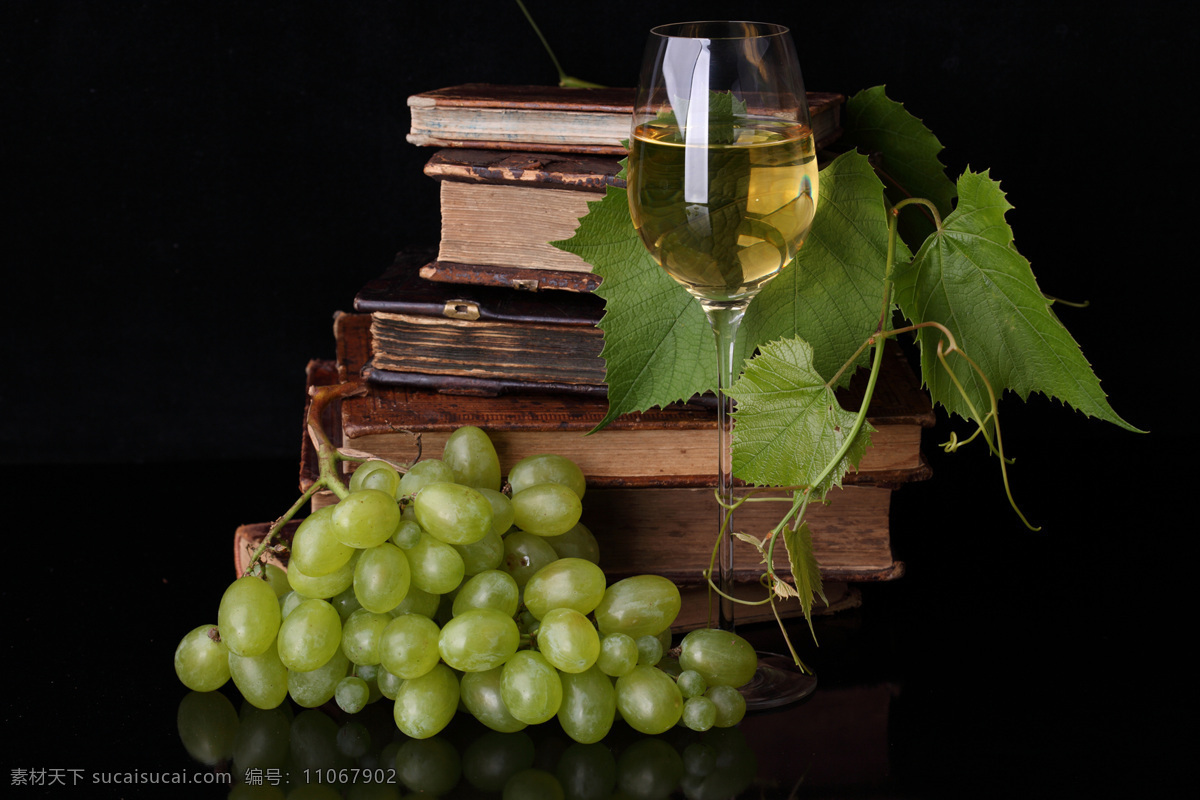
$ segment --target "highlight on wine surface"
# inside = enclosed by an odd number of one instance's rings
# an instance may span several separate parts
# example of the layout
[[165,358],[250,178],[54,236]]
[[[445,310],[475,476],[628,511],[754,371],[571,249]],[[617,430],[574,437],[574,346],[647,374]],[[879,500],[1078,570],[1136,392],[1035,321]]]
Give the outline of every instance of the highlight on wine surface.
[[703,22],[663,26],[652,30],[633,122],[628,165],[629,200],[632,219],[647,249],[668,273],[699,299],[733,304],[751,298],[793,258],[811,227],[818,194],[817,160],[803,84],[797,69],[776,69],[778,63],[795,64],[789,31],[782,26],[740,22]]

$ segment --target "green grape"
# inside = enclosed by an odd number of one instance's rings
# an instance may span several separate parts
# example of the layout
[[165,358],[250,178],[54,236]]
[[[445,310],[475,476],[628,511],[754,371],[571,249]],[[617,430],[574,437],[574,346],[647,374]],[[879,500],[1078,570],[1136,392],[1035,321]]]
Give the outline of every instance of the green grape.
[[345,676],[337,683],[335,691],[334,698],[339,708],[346,713],[353,714],[359,713],[367,704],[370,697],[370,689],[367,683],[363,678],[356,676]]
[[265,652],[274,642],[281,620],[281,610],[275,592],[267,582],[257,577],[247,576],[238,579],[225,590],[219,605],[217,625],[223,642],[230,652],[243,656],[254,656]]
[[427,616],[416,614],[403,614],[394,618],[383,631],[379,642],[381,666],[389,672],[403,679],[416,678],[430,671],[439,659],[438,644],[440,630],[435,622]]
[[403,550],[407,550],[414,546],[419,542],[422,531],[419,524],[413,519],[408,519],[402,518],[395,531],[389,541],[398,547]]
[[381,460],[373,459],[360,464],[350,476],[349,489],[355,491],[365,488],[377,489],[393,496],[397,496],[401,480],[399,472],[390,464]]
[[636,638],[636,644],[638,651],[638,664],[643,665],[653,666],[657,665],[663,656],[663,648],[659,639],[655,636],[646,635]]
[[218,689],[230,679],[228,664],[228,649],[219,636],[217,626],[209,624],[196,627],[184,636],[177,646],[174,656],[174,665],[177,676],[186,687],[196,692],[209,692]]
[[426,739],[442,731],[450,722],[458,708],[460,696],[459,682],[451,668],[438,662],[430,671],[419,677],[408,679],[399,687],[394,703],[394,717],[397,727],[406,735],[416,739]]
[[381,614],[388,612],[399,604],[407,594],[411,581],[411,571],[408,559],[404,551],[392,544],[385,542],[374,547],[363,550],[358,559],[353,578],[354,594],[363,608]]
[[502,795],[502,800],[565,800],[564,790],[555,775],[545,770],[537,768],[528,768],[514,773],[505,784]]
[[513,655],[503,666],[501,676],[501,698],[513,717],[530,725],[536,725],[547,721],[556,715],[562,700],[562,683],[558,672],[541,653],[529,650],[522,650]]
[[465,565],[461,555],[450,545],[423,531],[419,543],[405,552],[411,571],[411,585],[430,593],[439,595],[454,591],[461,583],[465,575]]
[[543,483],[556,483],[569,487],[581,500],[584,496],[586,487],[585,476],[577,464],[564,456],[553,454],[540,454],[521,459],[510,470],[508,478],[512,493],[515,495],[524,489]]
[[355,567],[361,551],[355,550],[348,562],[333,572],[323,576],[308,576],[299,566],[289,565],[288,574],[289,582],[295,592],[307,598],[318,599],[328,599],[333,598],[352,587]]
[[493,514],[492,531],[501,536],[506,533],[513,524],[514,515],[510,497],[500,491],[485,488],[477,489],[491,504]]
[[393,619],[390,614],[373,612],[366,609],[358,609],[343,623],[342,630],[341,649],[351,662],[357,665],[371,665],[380,663],[380,643],[383,632]]
[[613,794],[616,784],[617,765],[612,751],[606,742],[584,743],[576,742],[568,746],[560,755],[555,768],[555,773],[563,787],[567,800],[608,800]]
[[684,726],[691,730],[703,732],[708,730],[714,726],[718,715],[717,706],[710,698],[701,695],[690,697],[685,700],[681,716],[681,721]]
[[344,653],[339,651],[324,664],[314,670],[306,671],[289,670],[287,678],[288,694],[297,705],[306,708],[316,708],[323,705],[333,699],[338,682],[348,673],[350,662]]
[[309,599],[297,606],[279,628],[277,643],[279,658],[288,669],[302,672],[316,669],[327,662],[341,647],[342,626],[339,615],[329,602],[319,599]]
[[380,666],[376,676],[376,682],[379,690],[382,696],[390,700],[394,700],[397,692],[404,679],[397,676]]
[[488,608],[500,611],[510,618],[516,615],[520,600],[520,589],[512,576],[498,568],[484,571],[465,580],[454,597],[452,605],[452,614],[456,616],[471,608]]
[[503,667],[499,666],[488,670],[464,673],[460,680],[461,701],[468,712],[484,725],[494,731],[509,733],[519,731],[525,728],[526,724],[512,716],[502,699],[501,682]]
[[557,717],[564,731],[575,741],[581,743],[593,743],[602,740],[608,733],[615,719],[616,705],[616,692],[611,678],[594,665],[581,673],[560,673],[563,694]]
[[522,530],[539,536],[548,537],[565,534],[579,522],[582,511],[582,504],[578,496],[569,487],[555,483],[543,483],[528,487],[513,495],[512,502],[515,525]]
[[671,677],[654,667],[639,665],[627,674],[618,678],[616,682],[616,705],[622,717],[632,728],[644,734],[655,735],[665,732],[677,724],[682,713],[683,699],[680,691]]
[[306,597],[291,589],[280,601],[281,617],[281,621],[287,617],[295,607],[304,601]]
[[708,687],[707,683],[702,675],[698,672],[694,670],[684,670],[677,676],[676,681],[685,699],[698,696],[704,694]]
[[519,587],[523,588],[535,573],[558,558],[552,547],[540,537],[524,531],[517,530],[511,532],[503,538],[505,551],[503,569],[513,576]]
[[401,479],[397,496],[402,497],[410,497],[415,495],[427,484],[438,482],[455,482],[454,470],[444,461],[437,459],[425,459],[412,465]]
[[427,592],[415,585],[410,585],[409,590],[404,600],[388,613],[394,617],[409,613],[418,614],[432,619],[438,610],[440,599],[440,595]]
[[732,632],[706,628],[693,630],[683,637],[680,647],[679,664],[685,670],[693,670],[701,674],[709,686],[725,685],[735,687],[743,686],[753,678],[757,669],[757,656],[753,647],[747,640]]
[[177,728],[181,741],[189,755],[202,764],[213,766],[229,760],[233,753],[234,741],[238,726],[238,716],[230,700],[221,692],[199,692],[191,691],[181,700],[177,712]]
[[299,569],[307,575],[319,577],[332,573],[348,562],[355,550],[338,540],[334,533],[332,522],[333,513],[336,506],[325,506],[312,513],[301,522],[295,531],[290,549],[289,566]]
[[448,438],[444,446],[442,458],[452,469],[454,474],[454,482],[476,488],[487,488],[499,491],[501,484],[501,472],[499,459],[494,446],[487,434],[479,428],[472,426],[463,426],[454,431]]
[[[339,616],[344,623],[355,612],[363,608],[356,595],[352,583],[350,586],[332,597],[328,599],[330,603],[338,612]],[[355,560],[361,556],[360,551],[356,551]]]
[[426,739],[412,739],[405,742],[398,748],[394,760],[397,778],[419,797],[435,798],[453,792],[461,778],[461,758],[457,748],[450,740],[439,735]]
[[524,599],[526,606],[534,616],[540,619],[549,611],[556,608],[571,608],[583,614],[589,614],[600,604],[606,589],[606,579],[601,567],[584,559],[569,557],[558,559],[544,566],[531,576],[524,588]]
[[620,632],[614,632],[601,637],[600,650],[596,665],[608,676],[617,677],[628,674],[638,663],[639,651],[636,640],[627,634]]
[[285,570],[275,563],[267,562],[263,567],[265,580],[272,588],[276,594],[277,598],[281,598],[291,591],[290,586],[287,581]]
[[556,608],[549,611],[542,617],[537,634],[537,648],[551,665],[566,673],[580,673],[590,668],[597,660],[600,650],[599,635],[590,620],[580,612],[570,608]]
[[425,485],[414,500],[413,506],[417,521],[427,533],[448,544],[466,545],[478,541],[492,530],[493,511],[491,502],[478,491],[468,486],[449,482],[436,482]]
[[396,529],[400,521],[400,510],[394,495],[375,489],[366,488],[351,492],[332,507],[332,529],[337,540],[348,546],[360,549],[372,547],[387,541]]
[[681,607],[681,598],[678,588],[670,579],[656,575],[636,575],[616,582],[607,588],[604,597],[595,610],[595,617],[600,633],[623,632],[635,638],[645,635],[656,635],[669,628],[677,616]]
[[520,643],[520,633],[512,616],[492,608],[475,608],[466,610],[451,619],[442,627],[438,644],[440,656],[445,663],[461,672],[472,672],[488,670],[501,665],[515,653]]
[[564,534],[551,537],[545,537],[547,542],[551,545],[560,558],[574,557],[584,559],[593,563],[599,564],[599,545],[594,535],[581,521]]
[[254,656],[242,656],[230,650],[229,657],[229,667],[233,683],[246,701],[255,707],[261,709],[272,709],[278,707],[286,698],[288,690],[288,670],[281,660],[275,647],[269,647],[266,651]]
[[746,704],[745,697],[734,687],[727,685],[716,685],[706,690],[704,697],[708,698],[716,705],[717,713],[714,726],[720,728],[728,728],[737,725],[744,718],[746,711]]
[[484,535],[480,540],[466,545],[452,545],[462,558],[464,563],[464,574],[470,576],[487,570],[500,568],[504,561],[504,545],[502,537],[493,530]]

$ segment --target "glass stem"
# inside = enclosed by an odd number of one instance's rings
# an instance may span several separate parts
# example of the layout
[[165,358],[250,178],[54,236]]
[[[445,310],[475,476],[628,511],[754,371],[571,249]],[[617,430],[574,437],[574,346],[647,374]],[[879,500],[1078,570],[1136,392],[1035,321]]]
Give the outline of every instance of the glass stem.
[[[718,587],[727,595],[733,593],[733,512],[731,506],[733,502],[733,481],[731,457],[732,432],[731,401],[726,395],[736,377],[735,356],[737,333],[748,304],[730,305],[705,304],[704,309],[715,336],[718,355],[718,383],[717,390],[718,466],[717,487],[721,505],[718,518],[721,534],[718,555]],[[721,630],[734,631],[734,603],[725,597],[718,597],[718,620]]]

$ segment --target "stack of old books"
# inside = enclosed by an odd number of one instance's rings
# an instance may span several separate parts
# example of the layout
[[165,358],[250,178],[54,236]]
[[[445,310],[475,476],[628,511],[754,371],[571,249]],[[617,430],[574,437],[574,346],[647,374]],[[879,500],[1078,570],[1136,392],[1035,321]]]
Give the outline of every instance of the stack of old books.
[[[441,239],[435,251],[399,254],[393,267],[358,291],[353,310],[336,317],[337,361],[309,364],[310,386],[358,380],[367,391],[334,404],[325,420],[334,443],[399,462],[440,455],[445,438],[460,425],[475,425],[489,432],[505,470],[522,457],[550,451],[576,460],[589,480],[583,520],[600,542],[602,565],[611,578],[652,571],[675,579],[688,599],[679,626],[696,626],[708,619],[702,572],[709,564],[718,516],[713,490],[717,438],[713,405],[700,400],[625,416],[591,434],[607,411],[599,321],[604,302],[591,291],[600,283],[586,262],[548,244],[572,236],[590,201],[624,182],[619,175],[633,97],[631,90],[467,85],[410,97],[412,144],[433,148],[424,173],[440,183]],[[894,579],[904,568],[891,554],[889,495],[903,484],[929,475],[920,447],[922,428],[933,423],[931,405],[899,351],[889,353],[869,419],[878,431],[860,467],[828,504],[810,508],[808,520],[831,602],[853,603],[854,582]],[[841,96],[811,94],[814,128],[822,144],[838,135]],[[763,533],[778,520],[778,503],[747,504],[737,517],[738,529]],[[734,567],[748,594],[761,593],[759,565],[749,555]],[[314,479],[313,453],[306,450],[301,481]],[[847,408],[861,387],[855,383],[845,392]]]

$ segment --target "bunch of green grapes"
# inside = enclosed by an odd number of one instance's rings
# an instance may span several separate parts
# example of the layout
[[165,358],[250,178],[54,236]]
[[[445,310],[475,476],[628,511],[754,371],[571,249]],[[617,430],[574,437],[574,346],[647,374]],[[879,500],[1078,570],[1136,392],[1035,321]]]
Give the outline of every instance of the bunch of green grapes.
[[461,709],[495,731],[512,732],[556,718],[569,736],[582,744],[601,740],[619,716],[639,733],[659,734],[679,725],[697,731],[736,725],[745,714],[745,701],[737,689],[753,677],[758,661],[750,643],[732,633],[709,629],[693,630],[682,639],[678,658],[664,658],[681,604],[679,589],[667,578],[647,573],[609,583],[600,567],[597,539],[580,521],[586,485],[580,468],[567,458],[549,454],[529,457],[512,466],[503,489],[497,452],[485,432],[470,425],[452,433],[440,459],[421,460],[402,475],[385,461],[367,461],[353,473],[346,496],[306,517],[294,532],[286,573],[271,565],[262,577],[250,575],[235,580],[222,596],[215,625],[201,625],[184,636],[175,653],[175,668],[183,684],[196,691],[213,691],[231,679],[244,698],[259,709],[275,708],[287,698],[306,709],[333,702],[350,714],[384,698],[393,703],[396,727],[416,740],[435,736]]

